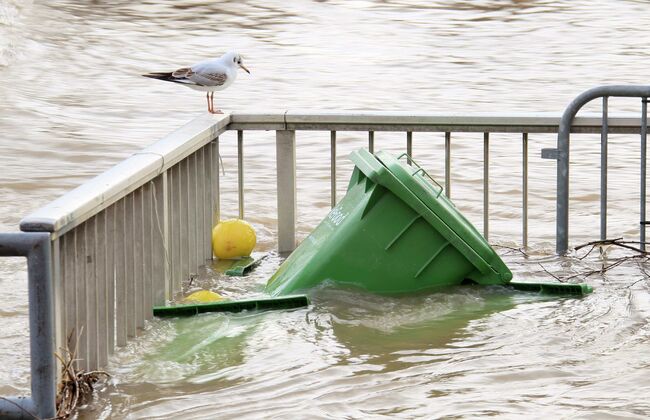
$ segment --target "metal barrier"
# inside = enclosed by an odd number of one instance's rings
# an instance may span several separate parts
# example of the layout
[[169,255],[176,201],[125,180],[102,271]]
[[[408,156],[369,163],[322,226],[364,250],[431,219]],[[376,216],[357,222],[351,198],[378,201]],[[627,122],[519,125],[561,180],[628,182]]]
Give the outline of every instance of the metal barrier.
[[0,233],[0,257],[26,257],[28,269],[28,287],[31,366],[31,397],[18,397],[0,398],[0,418],[33,418],[34,414],[41,418],[53,418],[55,414],[55,394],[56,390],[53,324],[54,315],[52,294],[51,263],[51,246],[50,235],[46,233]]
[[[239,216],[244,216],[244,132],[251,130],[275,130],[276,148],[278,251],[292,251],[296,244],[296,131],[330,131],[330,205],[336,205],[336,148],[338,131],[367,131],[369,151],[375,151],[375,132],[401,132],[405,134],[405,149],[412,154],[413,132],[441,132],[445,139],[445,194],[451,195],[451,145],[454,133],[481,133],[483,137],[483,226],[485,237],[489,234],[489,154],[491,133],[517,133],[521,135],[522,168],[522,244],[526,247],[528,240],[528,146],[530,133],[586,133],[638,133],[640,123],[637,117],[614,117],[604,119],[591,116],[572,118],[570,125],[556,116],[536,115],[518,116],[478,115],[466,116],[375,112],[357,113],[322,113],[286,111],[272,114],[245,114],[205,115],[197,118],[163,139],[23,219],[20,226],[24,232],[45,232],[52,249],[51,267],[44,263],[40,269],[50,274],[52,287],[39,289],[53,298],[56,348],[65,346],[67,337],[72,337],[69,348],[77,348],[78,368],[92,370],[105,366],[115,347],[125,345],[129,338],[135,337],[152,315],[152,306],[162,304],[180,290],[181,283],[211,258],[210,231],[220,215],[219,136],[227,130],[237,130],[238,194]],[[47,382],[54,386],[54,376],[47,376],[33,366],[53,351],[32,342],[32,383]],[[33,389],[32,400],[23,400],[24,408],[49,407],[49,400]],[[30,322],[30,332],[51,341],[53,332]],[[13,238],[0,235],[0,249],[11,249]],[[30,299],[33,288],[40,288],[30,281]]]
[[561,254],[566,253],[568,246],[569,224],[569,152],[570,134],[575,120],[575,116],[582,107],[596,98],[603,98],[602,108],[601,151],[601,183],[600,206],[600,239],[606,239],[607,213],[607,145],[608,133],[611,133],[611,121],[608,117],[608,97],[641,97],[641,116],[637,131],[641,137],[640,211],[640,248],[645,251],[646,199],[646,168],[647,130],[648,126],[647,115],[647,103],[650,96],[650,86],[627,86],[613,85],[593,88],[576,97],[568,106],[562,115],[558,132],[557,149],[548,149],[543,152],[543,157],[557,159],[557,186],[556,253]]
[[[490,222],[489,209],[489,166],[490,134],[495,133],[521,133],[522,167],[522,246],[528,245],[528,153],[529,135],[537,133],[559,133],[560,118],[543,115],[502,116],[493,114],[465,116],[459,115],[417,114],[377,112],[351,113],[286,112],[273,114],[233,114],[227,129],[238,130],[238,142],[242,142],[245,130],[275,130],[278,136],[288,140],[295,147],[295,131],[330,131],[330,202],[333,207],[336,202],[336,140],[338,131],[364,131],[368,133],[368,149],[373,152],[376,132],[388,131],[405,133],[405,148],[412,151],[413,132],[445,132],[445,193],[451,197],[451,142],[454,133],[481,133],[483,137],[483,234],[488,239]],[[287,230],[295,225],[295,212],[287,213],[286,209],[295,207],[295,168],[290,176],[283,171],[284,177],[294,178],[284,182],[282,192],[278,181],[279,250],[290,251],[294,246],[294,235]],[[607,125],[608,133],[617,134],[639,133],[639,119],[630,115],[608,118]],[[602,117],[590,115],[574,119],[570,128],[571,132],[597,134],[602,132]],[[278,168],[282,165],[295,166],[295,157],[282,155],[278,148]],[[545,149],[544,157],[555,157],[551,150]],[[238,189],[243,192],[243,179],[240,175]],[[240,215],[244,211],[240,192]]]

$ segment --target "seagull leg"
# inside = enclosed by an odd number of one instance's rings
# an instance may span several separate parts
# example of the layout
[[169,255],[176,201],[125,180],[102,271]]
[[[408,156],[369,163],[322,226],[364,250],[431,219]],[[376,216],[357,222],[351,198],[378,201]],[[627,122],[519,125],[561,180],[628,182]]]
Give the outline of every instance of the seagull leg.
[[210,101],[210,92],[206,92],[206,97],[208,109],[209,114],[210,113],[212,113],[212,109]]
[[211,103],[212,109],[210,112],[214,114],[223,114],[223,112],[222,111],[218,109],[215,111],[214,109],[214,105],[213,100],[214,92],[212,92],[211,95],[210,99]]

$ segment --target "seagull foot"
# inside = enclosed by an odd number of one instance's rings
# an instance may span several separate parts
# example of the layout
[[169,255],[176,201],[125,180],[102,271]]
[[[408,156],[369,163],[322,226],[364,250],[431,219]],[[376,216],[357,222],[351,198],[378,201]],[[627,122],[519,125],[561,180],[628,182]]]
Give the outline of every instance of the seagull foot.
[[223,111],[219,110],[213,111],[214,110],[210,110],[210,113],[213,114],[223,114]]

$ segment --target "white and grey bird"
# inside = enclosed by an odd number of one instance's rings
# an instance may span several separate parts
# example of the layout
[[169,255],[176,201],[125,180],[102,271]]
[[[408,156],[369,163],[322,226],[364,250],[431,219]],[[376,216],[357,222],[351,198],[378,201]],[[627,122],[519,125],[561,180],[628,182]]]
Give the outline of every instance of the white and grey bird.
[[172,72],[156,72],[144,74],[143,76],[160,80],[178,83],[193,89],[206,92],[206,96],[209,112],[215,114],[221,114],[221,110],[215,110],[213,101],[214,91],[220,91],[225,89],[235,81],[239,67],[250,74],[250,72],[244,65],[241,55],[235,52],[229,52],[218,58],[202,61],[189,67],[180,68]]

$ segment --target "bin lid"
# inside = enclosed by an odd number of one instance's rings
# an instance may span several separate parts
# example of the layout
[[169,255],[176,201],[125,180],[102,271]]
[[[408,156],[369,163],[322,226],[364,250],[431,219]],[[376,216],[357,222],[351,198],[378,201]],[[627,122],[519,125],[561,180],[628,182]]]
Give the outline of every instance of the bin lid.
[[[462,215],[451,201],[445,195],[442,187],[422,168],[405,154],[397,158],[387,152],[379,151],[374,156],[365,150],[360,150],[353,153],[352,159],[362,172],[376,182],[392,190],[398,195],[408,196],[409,201],[415,199],[430,211],[430,221],[446,239],[460,250],[475,266],[482,274],[492,279],[498,277],[503,283],[511,280],[512,274],[505,264],[494,250],[472,224]],[[413,165],[407,165],[407,160],[411,161]],[[480,282],[481,279],[473,279]],[[390,177],[386,178],[389,173]]]

